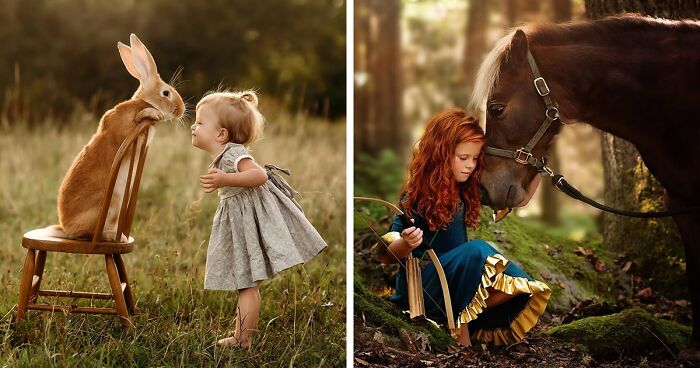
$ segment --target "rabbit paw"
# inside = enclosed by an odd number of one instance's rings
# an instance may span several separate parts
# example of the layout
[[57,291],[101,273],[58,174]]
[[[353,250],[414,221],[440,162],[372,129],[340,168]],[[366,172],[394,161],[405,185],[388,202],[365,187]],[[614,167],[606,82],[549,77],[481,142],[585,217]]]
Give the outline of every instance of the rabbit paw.
[[[106,231],[102,233],[102,237],[104,241],[113,242],[117,241],[116,240],[116,231]],[[126,243],[129,239],[123,234],[122,233],[120,243]]]
[[154,108],[150,107],[149,107],[140,111],[136,116],[134,120],[138,123],[142,122],[143,120],[148,119],[155,121],[163,120],[164,119],[164,115],[158,110]]

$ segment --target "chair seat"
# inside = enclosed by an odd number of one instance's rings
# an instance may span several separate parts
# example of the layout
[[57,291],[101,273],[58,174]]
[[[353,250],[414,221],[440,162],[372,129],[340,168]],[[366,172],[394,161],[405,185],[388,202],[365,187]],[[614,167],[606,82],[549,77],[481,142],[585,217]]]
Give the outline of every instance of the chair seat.
[[22,241],[22,246],[27,249],[69,253],[92,254],[122,254],[132,252],[133,248],[134,238],[130,236],[125,243],[108,242],[106,241],[94,243],[90,240],[81,240],[61,238],[49,235],[52,230],[45,228],[30,231],[24,234]]

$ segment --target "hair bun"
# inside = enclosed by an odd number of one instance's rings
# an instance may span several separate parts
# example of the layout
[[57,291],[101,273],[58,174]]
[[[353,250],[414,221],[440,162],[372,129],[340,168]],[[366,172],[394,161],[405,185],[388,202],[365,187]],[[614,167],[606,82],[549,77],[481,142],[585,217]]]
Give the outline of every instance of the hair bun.
[[257,108],[258,104],[258,98],[255,92],[253,91],[245,91],[241,93],[239,97],[249,102],[252,106]]

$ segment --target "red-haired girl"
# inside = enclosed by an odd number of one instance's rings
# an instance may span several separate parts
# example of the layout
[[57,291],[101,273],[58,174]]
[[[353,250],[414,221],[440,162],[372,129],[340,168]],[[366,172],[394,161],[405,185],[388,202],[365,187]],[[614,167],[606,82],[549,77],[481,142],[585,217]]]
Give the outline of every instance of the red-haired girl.
[[[390,232],[383,236],[394,256],[388,253],[380,255],[382,263],[393,263],[410,255],[420,258],[426,250],[421,244],[424,237],[435,251],[444,269],[449,286],[454,316],[458,326],[457,343],[471,346],[471,339],[496,345],[511,344],[521,340],[526,332],[532,328],[544,311],[551,292],[548,286],[531,278],[519,266],[508,260],[487,242],[480,240],[468,241],[467,227],[474,228],[479,225],[480,197],[478,181],[483,159],[482,151],[485,136],[476,119],[459,109],[448,109],[432,118],[413,153],[406,180],[402,187],[400,205],[415,221],[415,226],[405,228],[397,217],[393,223]],[[430,263],[421,269],[426,316],[441,323],[446,319],[441,288],[434,265]],[[408,306],[407,287],[405,270],[401,269],[397,277],[396,292],[391,298],[404,308]]]

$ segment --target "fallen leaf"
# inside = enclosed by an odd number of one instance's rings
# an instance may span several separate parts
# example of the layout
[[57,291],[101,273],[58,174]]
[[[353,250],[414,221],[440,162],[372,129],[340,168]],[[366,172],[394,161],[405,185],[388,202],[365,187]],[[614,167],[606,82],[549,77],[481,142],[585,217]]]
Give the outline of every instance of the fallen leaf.
[[574,251],[575,254],[587,257],[594,255],[592,249],[588,248],[584,248],[580,246]]
[[554,281],[560,288],[565,289],[566,289],[566,285],[561,281],[559,279],[555,279]]
[[638,291],[635,296],[639,298],[649,298],[653,296],[653,290],[649,287],[648,287]]
[[379,331],[376,331],[373,337],[373,341],[374,340],[379,343],[379,344],[384,345],[384,338],[383,334]]
[[673,303],[676,305],[683,308],[688,307],[689,303],[687,300],[681,299],[679,300],[677,300]]
[[424,353],[428,353],[432,350],[431,347],[429,338],[427,334],[423,332],[418,332],[420,333],[415,334],[415,345],[419,352]]
[[370,363],[362,359],[355,357],[355,361],[359,364],[363,366],[370,366]]
[[545,272],[542,272],[541,275],[544,280],[550,281],[552,278],[550,274]]
[[416,348],[414,344],[414,340],[410,333],[405,329],[401,328],[399,331],[399,336],[400,340],[404,343],[409,352],[415,352]]
[[597,260],[595,263],[595,269],[600,272],[605,271],[607,268],[606,263],[601,260]]
[[530,351],[531,349],[527,346],[523,344],[516,344],[514,348],[517,352],[524,353],[526,353]]
[[631,261],[627,261],[622,268],[622,271],[626,273],[629,272],[629,271],[632,266],[633,262]]

